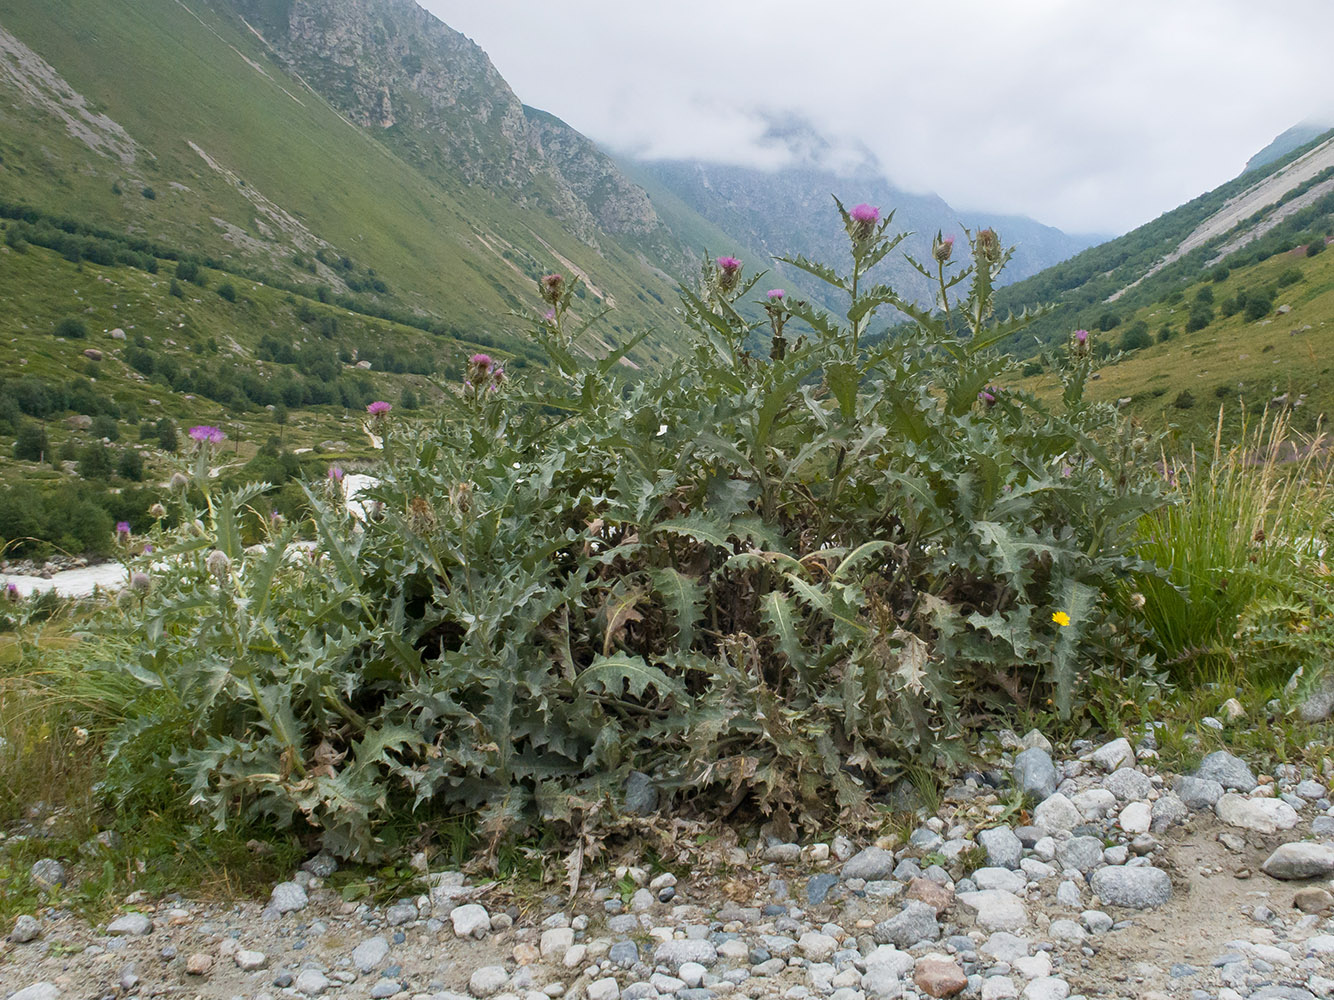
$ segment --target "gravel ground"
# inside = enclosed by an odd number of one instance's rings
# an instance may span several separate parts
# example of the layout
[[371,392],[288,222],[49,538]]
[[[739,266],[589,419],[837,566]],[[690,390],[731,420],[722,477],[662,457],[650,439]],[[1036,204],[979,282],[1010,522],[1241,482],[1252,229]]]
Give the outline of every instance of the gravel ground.
[[[1054,760],[1045,738],[1013,738],[997,770],[974,775],[947,791],[941,811],[912,832],[908,844],[856,844],[845,838],[797,845],[772,837],[741,846],[728,831],[681,877],[626,865],[583,878],[578,895],[516,904],[504,889],[446,871],[426,874],[429,892],[378,907],[344,902],[323,884],[335,864],[321,854],[276,887],[267,903],[228,904],[129,897],[116,915],[99,927],[51,910],[19,918],[0,950],[0,996],[15,1000],[112,997],[409,998],[416,1000],[621,1000],[751,998],[794,1000],[909,1000],[924,997],[1045,1000],[1087,997],[1211,1000],[1334,997],[1334,817],[1327,782],[1287,765],[1261,775],[1228,753],[1211,754],[1192,777],[1158,773],[1153,740],[1074,745],[1070,759]],[[1012,782],[1041,800],[1030,816],[1007,817],[1001,797]],[[35,864],[33,878],[60,879],[59,859]]]

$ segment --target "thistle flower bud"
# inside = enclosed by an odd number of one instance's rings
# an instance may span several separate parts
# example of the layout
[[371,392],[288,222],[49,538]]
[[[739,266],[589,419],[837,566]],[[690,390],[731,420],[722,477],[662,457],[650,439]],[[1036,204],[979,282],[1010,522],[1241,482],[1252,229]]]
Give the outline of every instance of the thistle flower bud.
[[993,385],[989,385],[978,393],[978,399],[988,408],[994,407],[998,401],[1001,391],[999,387]]
[[866,203],[862,203],[853,207],[849,212],[849,216],[852,222],[852,236],[859,241],[864,240],[873,235],[876,226],[880,219],[879,209]]
[[115,532],[117,540],[121,542],[125,542],[129,540],[131,533],[131,527],[128,521],[119,521],[115,527]]
[[221,583],[225,582],[231,570],[231,559],[221,550],[214,549],[206,559],[206,570]]
[[167,512],[165,506],[159,502],[150,506],[148,512],[154,519],[160,519],[166,516]]
[[724,256],[716,259],[716,264],[718,268],[718,285],[724,291],[729,291],[736,286],[740,278],[741,260],[731,256]]
[[6,601],[12,604],[17,604],[21,602],[22,596],[17,585],[13,583],[9,583],[6,587],[4,593]]
[[980,231],[977,236],[977,250],[983,258],[993,264],[999,262],[1003,254],[998,235],[993,229],[987,228]]
[[115,599],[117,606],[123,610],[127,610],[133,606],[135,599],[135,594],[128,590],[121,590],[116,595]]
[[1072,340],[1072,350],[1077,354],[1082,356],[1088,353],[1089,349],[1090,336],[1087,330],[1081,329],[1075,331]]
[[182,472],[175,472],[171,477],[168,484],[170,489],[179,491],[184,490],[189,487],[189,480]]
[[151,579],[148,574],[141,571],[137,571],[131,574],[129,581],[129,586],[131,590],[142,595],[148,593],[152,585]]
[[947,262],[951,259],[953,251],[954,240],[953,236],[942,236],[938,233],[932,248],[932,255],[936,261],[943,264]]
[[539,282],[539,289],[542,299],[553,306],[558,305],[564,295],[565,283],[563,276],[557,272],[543,276]]

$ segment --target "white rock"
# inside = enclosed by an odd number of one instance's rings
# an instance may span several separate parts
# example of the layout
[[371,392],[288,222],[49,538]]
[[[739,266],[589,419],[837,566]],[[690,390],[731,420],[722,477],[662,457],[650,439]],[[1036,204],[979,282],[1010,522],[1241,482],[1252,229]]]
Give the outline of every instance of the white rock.
[[1017,958],[1011,963],[1014,970],[1026,979],[1032,980],[1045,977],[1050,975],[1052,966],[1049,953],[1045,951],[1040,951],[1033,955]]
[[60,990],[55,984],[43,981],[35,983],[11,995],[10,1000],[57,1000],[60,996]]
[[1270,834],[1295,827],[1299,821],[1299,816],[1291,806],[1279,799],[1252,799],[1236,793],[1223,794],[1216,804],[1215,811],[1220,820],[1230,825],[1266,834]]
[[685,981],[678,978],[655,972],[650,976],[649,984],[661,994],[672,994],[686,987]]
[[487,910],[479,904],[470,903],[454,907],[449,914],[455,935],[462,938],[472,937],[479,938],[485,937],[490,928],[491,919]]
[[1025,988],[1022,995],[1025,1000],[1065,1000],[1069,997],[1070,991],[1069,985],[1065,980],[1055,977],[1048,977],[1041,979],[1036,979],[1030,982]]
[[574,931],[570,928],[553,928],[543,931],[540,940],[539,950],[542,958],[552,958],[558,956],[564,956],[574,942]]
[[1133,834],[1147,833],[1150,827],[1152,816],[1152,808],[1148,802],[1132,802],[1122,809],[1118,817],[1118,824],[1123,831]]
[[379,967],[387,956],[390,950],[389,942],[382,936],[377,936],[361,942],[354,950],[351,957],[353,965],[363,974],[368,973]]
[[586,944],[580,943],[572,946],[566,951],[562,959],[562,964],[568,968],[577,968],[584,964],[588,952],[588,948]]
[[131,913],[120,917],[111,922],[106,929],[107,935],[118,936],[134,936],[148,934],[153,930],[153,922],[145,915],[137,913]]
[[590,1000],[618,1000],[620,993],[618,985],[615,979],[611,977],[606,977],[590,983],[586,989],[586,997]]
[[708,970],[704,966],[695,962],[685,962],[679,967],[677,975],[689,988],[695,988],[700,986]]
[[799,938],[797,946],[804,957],[813,962],[825,962],[838,950],[838,941],[832,936],[816,932],[806,932]]
[[974,911],[978,926],[988,931],[1009,931],[1025,928],[1028,924],[1028,916],[1022,900],[1012,893],[999,890],[980,890],[960,894],[957,898],[962,905]]
[[493,996],[501,991],[507,984],[510,976],[502,966],[483,966],[474,971],[469,980],[469,990],[474,996],[484,998]]
[[1014,983],[1008,976],[990,976],[983,980],[981,994],[982,1000],[1013,1000],[1018,997],[1018,991]]
[[322,973],[317,970],[307,969],[299,973],[293,985],[296,991],[307,996],[318,996],[330,987],[331,981]]
[[1105,771],[1111,772],[1121,767],[1135,762],[1134,750],[1128,740],[1124,738],[1119,738],[1103,745],[1093,752],[1090,759]]
[[1064,830],[1071,830],[1083,821],[1083,816],[1071,801],[1064,795],[1058,792],[1049,796],[1035,807],[1032,818],[1033,825],[1050,834]]
[[233,956],[234,961],[238,968],[244,971],[254,971],[264,968],[268,961],[267,955],[262,952],[250,950],[237,950]]
[[269,905],[280,914],[302,910],[308,905],[308,898],[305,888],[297,882],[284,882],[276,884],[272,891]]
[[1024,875],[1002,867],[984,867],[976,870],[971,877],[978,890],[1000,890],[1016,894],[1023,892],[1027,884],[1027,880]]
[[1091,788],[1079,792],[1071,797],[1071,801],[1086,820],[1094,821],[1102,819],[1109,815],[1116,805],[1116,796],[1109,790],[1102,788]]

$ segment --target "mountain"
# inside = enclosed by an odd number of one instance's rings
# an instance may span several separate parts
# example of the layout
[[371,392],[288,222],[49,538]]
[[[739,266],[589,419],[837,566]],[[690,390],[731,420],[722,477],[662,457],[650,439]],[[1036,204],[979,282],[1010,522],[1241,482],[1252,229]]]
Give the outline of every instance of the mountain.
[[[588,298],[616,304],[610,336],[668,323],[675,276],[694,257],[657,218],[650,200],[597,147],[556,118],[523,105],[477,46],[408,0],[55,0],[47,4],[0,0],[0,199],[136,236],[314,296],[320,286],[378,310],[521,351],[527,344],[510,312],[536,309],[535,278],[555,269],[589,276]],[[662,355],[660,342],[639,349],[640,361]]]
[[1334,240],[1334,131],[1327,130],[1279,155],[1273,145],[1250,160],[1257,167],[1140,227],[1001,291],[997,299],[1002,313],[1047,302],[1052,309],[1008,347],[1026,359],[1018,385],[1057,397],[1061,391],[1048,352],[1063,345],[1075,329],[1092,330],[1096,352],[1107,360],[1091,387],[1092,396],[1116,402],[1152,429],[1166,429],[1182,447],[1210,442],[1221,415],[1229,440],[1266,409],[1289,418],[1293,430],[1312,434],[1334,414],[1334,370],[1326,359],[1334,343],[1334,254],[1326,249]]
[[[939,230],[962,245],[963,229],[995,228],[1016,252],[1002,279],[1008,283],[1033,275],[1099,241],[1099,237],[1070,235],[1027,218],[956,210],[935,194],[915,194],[899,189],[886,179],[884,168],[864,149],[835,149],[808,124],[788,120],[773,123],[766,136],[787,157],[789,166],[770,170],[689,160],[621,161],[628,174],[645,187],[659,205],[669,195],[679,206],[714,223],[768,265],[768,257],[802,254],[817,260],[843,262],[848,255],[846,238],[835,214],[831,194],[850,207],[864,201],[895,213],[894,228],[910,233],[900,248],[923,262],[929,258],[932,241]],[[933,300],[933,287],[896,254],[875,271],[875,280],[887,282],[909,297],[927,304]],[[776,282],[805,289],[808,278],[786,264],[772,264]]]
[[1243,169],[1243,173],[1254,170],[1272,163],[1313,140],[1331,128],[1331,123],[1327,121],[1322,122],[1306,121],[1293,126],[1286,130],[1250,158]]

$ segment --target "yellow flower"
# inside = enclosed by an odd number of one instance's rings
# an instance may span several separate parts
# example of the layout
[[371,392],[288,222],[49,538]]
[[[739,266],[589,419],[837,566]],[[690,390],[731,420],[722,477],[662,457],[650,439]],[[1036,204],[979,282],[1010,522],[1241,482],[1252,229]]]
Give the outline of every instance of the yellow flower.
[[1052,614],[1052,621],[1056,623],[1058,626],[1065,627],[1070,625],[1071,621],[1070,616],[1064,612],[1056,612]]

